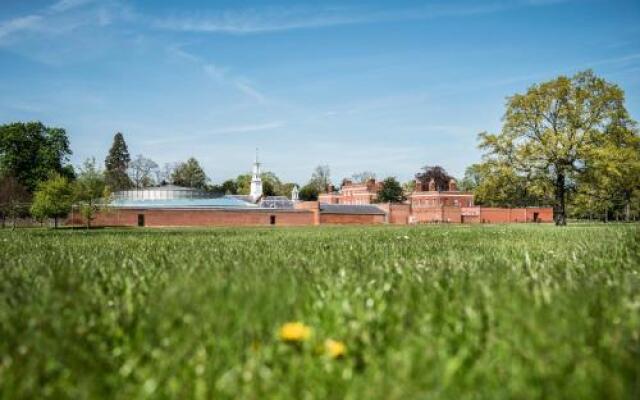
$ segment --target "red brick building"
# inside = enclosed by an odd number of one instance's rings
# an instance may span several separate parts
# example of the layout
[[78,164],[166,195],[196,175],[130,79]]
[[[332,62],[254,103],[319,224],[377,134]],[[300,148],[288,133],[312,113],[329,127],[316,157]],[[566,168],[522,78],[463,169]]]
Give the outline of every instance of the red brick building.
[[[407,201],[402,204],[377,204],[378,207],[384,210],[387,216],[386,222],[396,224],[435,223],[443,222],[450,223],[505,223],[528,222],[553,222],[553,212],[551,207],[503,208],[498,208],[478,206],[474,205],[474,197],[473,193],[458,191],[455,180],[450,180],[447,191],[438,191],[434,181],[429,182],[428,187],[424,187],[418,179],[414,191],[407,195]],[[347,180],[339,191],[332,190],[319,196],[320,203],[329,204],[355,204],[362,205],[375,203],[377,199],[377,193],[382,183],[370,180],[362,184],[354,184]]]

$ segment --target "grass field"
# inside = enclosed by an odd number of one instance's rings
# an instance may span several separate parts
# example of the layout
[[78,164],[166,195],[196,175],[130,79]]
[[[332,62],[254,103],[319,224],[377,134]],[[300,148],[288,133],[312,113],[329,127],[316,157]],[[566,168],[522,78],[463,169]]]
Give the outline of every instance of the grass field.
[[[534,225],[456,226],[274,229],[40,231],[36,230],[0,231],[0,395],[4,398],[180,398],[243,398],[459,399],[470,398],[539,399],[640,398],[640,230],[634,225],[576,225],[565,228]],[[286,322],[301,322],[285,332],[279,330]]]

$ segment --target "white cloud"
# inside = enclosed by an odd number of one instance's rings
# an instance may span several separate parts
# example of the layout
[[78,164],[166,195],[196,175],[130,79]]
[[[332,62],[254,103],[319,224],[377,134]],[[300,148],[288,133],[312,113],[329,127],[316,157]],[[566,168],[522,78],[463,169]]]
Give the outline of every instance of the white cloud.
[[31,30],[35,29],[39,27],[43,19],[40,15],[28,15],[30,16],[19,17],[9,20],[0,24],[0,40],[11,35],[22,31]]
[[96,0],[59,0],[50,7],[50,10],[54,12],[63,12],[75,8],[85,5]]
[[273,7],[230,10],[206,14],[182,14],[150,19],[151,24],[154,28],[178,31],[235,34],[252,34],[299,29],[304,29],[377,22],[411,20],[423,20],[433,18],[463,16],[493,13],[519,7],[532,7],[550,5],[570,0],[522,0],[502,1],[496,0],[484,2],[466,2],[432,4],[413,8],[397,8],[392,10],[370,9],[351,7]]

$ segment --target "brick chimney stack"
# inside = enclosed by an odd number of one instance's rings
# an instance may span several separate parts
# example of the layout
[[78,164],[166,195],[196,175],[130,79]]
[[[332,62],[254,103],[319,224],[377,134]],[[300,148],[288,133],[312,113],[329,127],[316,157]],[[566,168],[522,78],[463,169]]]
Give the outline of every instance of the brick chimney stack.
[[455,179],[451,179],[449,182],[449,191],[453,192],[457,191],[457,185]]
[[417,192],[419,192],[423,191],[423,185],[421,180],[419,179],[415,179],[415,189],[413,189]]
[[432,178],[429,183],[429,191],[434,191],[438,190],[436,188],[436,184],[434,179]]

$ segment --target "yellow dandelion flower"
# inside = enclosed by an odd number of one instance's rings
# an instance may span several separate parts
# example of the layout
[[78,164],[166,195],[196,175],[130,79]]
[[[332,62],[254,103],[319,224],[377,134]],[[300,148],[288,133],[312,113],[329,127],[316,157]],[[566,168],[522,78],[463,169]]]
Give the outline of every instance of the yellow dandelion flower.
[[335,359],[343,357],[346,353],[346,345],[342,342],[329,339],[328,338],[325,342],[325,351],[330,357]]
[[311,335],[311,328],[300,322],[291,322],[283,324],[279,331],[279,336],[282,341],[289,342],[297,342],[306,341]]

